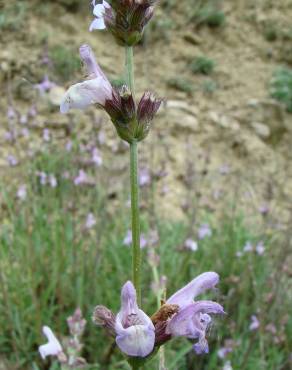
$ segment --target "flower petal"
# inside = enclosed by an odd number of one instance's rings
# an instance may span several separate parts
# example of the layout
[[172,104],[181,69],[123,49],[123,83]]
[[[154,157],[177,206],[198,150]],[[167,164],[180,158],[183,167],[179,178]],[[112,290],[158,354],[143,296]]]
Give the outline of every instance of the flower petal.
[[110,84],[106,76],[101,69],[96,61],[94,54],[90,46],[86,44],[83,44],[79,49],[81,59],[86,66],[87,71],[88,75],[92,75],[95,77],[101,77]]
[[98,18],[94,19],[90,25],[89,30],[91,33],[94,29],[101,30],[106,28],[104,21],[104,19],[102,18]]
[[[195,338],[200,337],[201,333],[206,329],[211,320],[210,316],[207,314],[224,314],[223,307],[219,304],[215,302],[211,301],[199,301],[190,305],[182,309],[168,322],[166,330],[167,333],[173,336],[185,336],[191,338]],[[196,314],[200,320],[197,319]]]
[[101,77],[97,77],[97,78],[90,80],[85,81],[81,83],[78,83],[70,87],[67,91],[61,103],[60,108],[61,113],[67,113],[71,108],[83,109],[92,104],[97,104],[104,105],[105,101],[111,96],[111,85]]
[[93,10],[93,14],[98,18],[104,17],[103,16],[105,11],[105,7],[104,4],[99,4],[95,5],[95,6]]
[[205,291],[205,290],[213,288],[218,283],[219,279],[219,275],[214,272],[205,272],[194,279],[188,284],[173,295],[165,302],[168,304],[177,304],[182,308],[187,306],[192,303],[194,298]]
[[52,331],[48,326],[44,326],[43,329],[43,333],[47,338],[49,343],[39,346],[39,352],[42,358],[43,359],[44,359],[48,356],[56,356],[62,352],[62,347],[60,343]]
[[139,357],[145,357],[153,351],[155,339],[155,331],[146,326],[142,325],[134,325],[122,330],[116,337],[116,342],[121,351],[125,353],[130,356]]

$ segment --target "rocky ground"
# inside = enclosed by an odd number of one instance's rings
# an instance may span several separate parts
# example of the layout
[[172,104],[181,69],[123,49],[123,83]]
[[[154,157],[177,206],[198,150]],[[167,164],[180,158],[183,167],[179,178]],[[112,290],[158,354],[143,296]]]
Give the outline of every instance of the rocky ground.
[[[273,210],[279,225],[287,220],[289,213],[289,201],[292,195],[292,167],[291,163],[292,115],[286,112],[284,107],[269,97],[269,84],[274,71],[279,65],[292,63],[291,44],[289,37],[279,36],[271,43],[266,35],[272,24],[278,35],[291,33],[292,1],[280,0],[275,3],[267,0],[256,1],[227,0],[222,3],[226,19],[222,27],[211,28],[204,25],[198,26],[189,17],[190,6],[188,0],[165,9],[161,3],[157,10],[157,19],[146,36],[144,44],[135,49],[137,96],[149,88],[167,100],[154,125],[151,134],[141,146],[142,158],[141,167],[148,169],[151,162],[152,176],[162,171],[168,175],[159,177],[157,184],[160,212],[168,217],[183,217],[186,202],[190,194],[187,189],[195,188],[190,197],[195,197],[200,205],[213,211],[221,209],[235,202],[244,208],[248,215],[254,215],[256,210]],[[52,141],[62,148],[66,145],[72,124],[80,139],[91,137],[93,128],[99,130],[99,137],[105,135],[106,139],[102,152],[104,165],[110,170],[113,179],[111,193],[119,189],[119,178],[127,164],[125,147],[117,143],[113,128],[106,116],[97,111],[77,112],[63,117],[58,110],[58,104],[65,88],[82,77],[81,69],[65,81],[50,72],[50,79],[57,85],[40,97],[34,86],[42,80],[49,68],[42,63],[46,50],[59,45],[78,51],[79,45],[86,42],[92,46],[103,69],[111,78],[120,78],[123,72],[123,49],[115,46],[110,35],[105,32],[87,32],[92,17],[88,8],[73,12],[57,2],[27,1],[24,9],[18,12],[12,25],[2,25],[0,63],[2,95],[0,99],[1,121],[0,173],[5,181],[15,181],[25,161],[43,148],[47,141]],[[193,74],[189,67],[190,62],[201,54],[216,61],[214,70],[209,76]],[[170,86],[169,80],[174,78],[192,85],[190,91],[180,91]],[[27,121],[19,124],[16,117],[8,119],[6,113],[10,105],[19,113],[19,117],[27,115]],[[11,139],[7,133],[12,130],[11,126],[15,126],[17,139]],[[37,110],[37,116],[30,109],[35,106]],[[12,162],[11,156],[17,159],[18,164]]]

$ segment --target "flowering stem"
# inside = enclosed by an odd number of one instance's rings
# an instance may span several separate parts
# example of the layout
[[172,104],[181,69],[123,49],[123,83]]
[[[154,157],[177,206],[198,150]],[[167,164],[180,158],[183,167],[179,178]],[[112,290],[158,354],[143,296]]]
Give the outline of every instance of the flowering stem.
[[[139,204],[138,170],[138,153],[137,142],[134,138],[130,145],[130,169],[131,191],[131,205],[132,227],[132,275],[133,283],[135,287],[137,294],[137,300],[139,305],[141,305],[141,262],[140,239],[140,227]],[[127,83],[130,88],[131,92],[134,98],[134,79],[133,56],[133,47],[126,46],[125,51],[126,61],[125,66]]]
[[128,86],[129,86],[132,93],[133,97],[135,97],[134,80],[134,75],[133,56],[133,47],[129,46],[127,46],[125,47],[126,59],[126,78]]
[[137,141],[133,140],[130,144],[130,166],[131,188],[131,204],[132,226],[132,273],[133,283],[135,287],[137,294],[137,300],[139,305],[141,305],[141,271],[140,273],[141,265],[140,235],[139,205],[139,198],[138,175],[138,158]]

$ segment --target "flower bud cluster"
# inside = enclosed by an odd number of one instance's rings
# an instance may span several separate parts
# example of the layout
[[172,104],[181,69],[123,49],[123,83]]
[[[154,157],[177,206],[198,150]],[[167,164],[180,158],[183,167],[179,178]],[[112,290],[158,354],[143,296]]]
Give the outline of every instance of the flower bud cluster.
[[128,46],[132,46],[138,43],[141,39],[143,34],[144,28],[153,16],[155,0],[111,0],[111,7],[105,8],[104,21],[107,28],[113,35],[119,45]]
[[155,95],[150,92],[144,93],[137,107],[130,89],[126,86],[124,86],[119,90],[113,89],[112,99],[107,99],[104,106],[105,111],[109,114],[119,136],[124,140],[130,143],[134,140],[141,141],[148,135],[150,128],[151,121],[152,121],[161,104],[162,100],[155,97]]

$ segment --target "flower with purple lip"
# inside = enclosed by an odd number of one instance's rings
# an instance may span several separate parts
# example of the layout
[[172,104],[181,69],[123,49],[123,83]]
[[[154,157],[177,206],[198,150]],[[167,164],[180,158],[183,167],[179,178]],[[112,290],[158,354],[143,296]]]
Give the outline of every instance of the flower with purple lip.
[[193,339],[198,339],[198,341],[193,348],[197,354],[209,353],[208,343],[206,339],[206,333],[211,324],[212,320],[210,314],[224,314],[223,306],[215,302],[206,300],[200,301],[194,301],[194,298],[208,289],[213,289],[219,280],[218,274],[214,272],[207,272],[200,275],[169,298],[166,302],[167,305],[175,305],[179,306],[179,310],[168,322],[166,328],[166,334],[173,336],[184,336]]
[[111,335],[115,336],[116,342],[121,351],[129,356],[146,358],[153,350],[155,341],[155,329],[151,320],[137,305],[136,291],[132,283],[129,281],[122,286],[121,297],[121,308],[116,317],[115,317],[110,310],[103,306],[96,306],[93,316],[93,320],[97,325],[105,327]]

